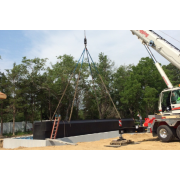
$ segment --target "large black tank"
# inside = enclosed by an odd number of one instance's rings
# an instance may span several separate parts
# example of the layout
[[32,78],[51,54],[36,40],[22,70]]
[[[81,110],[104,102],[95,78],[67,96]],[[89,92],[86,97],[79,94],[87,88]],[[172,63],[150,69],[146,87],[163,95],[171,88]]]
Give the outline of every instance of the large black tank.
[[[119,130],[119,119],[105,119],[101,120],[86,120],[74,121],[70,121],[70,123],[66,121],[61,121],[59,124],[59,126],[56,138],[59,138],[73,136],[88,134],[92,134],[95,133],[112,131]],[[34,124],[33,139],[43,139],[50,138],[51,133],[54,121],[46,121],[42,122],[35,122]],[[125,127],[130,127],[134,126],[134,122],[133,119],[122,119],[122,125]]]

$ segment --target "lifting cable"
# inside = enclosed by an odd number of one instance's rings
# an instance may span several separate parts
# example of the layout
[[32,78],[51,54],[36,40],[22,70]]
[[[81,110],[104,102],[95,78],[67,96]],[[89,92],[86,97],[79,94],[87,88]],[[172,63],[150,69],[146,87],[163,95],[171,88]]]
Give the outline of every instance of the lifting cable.
[[[87,41],[85,32],[84,30],[85,37],[84,41],[85,47],[87,54],[88,57],[88,54],[91,59],[91,61],[92,61],[95,68],[103,84],[105,89],[106,89],[107,94],[108,94],[111,101],[114,107],[114,108],[118,115],[121,120],[121,118],[120,113],[118,111],[113,101],[109,92],[106,87],[106,85],[105,85],[101,76],[97,69],[93,60],[87,48],[86,49],[87,43]],[[100,113],[99,107],[98,105],[99,115]],[[92,78],[93,80],[93,75]]]
[[92,73],[91,66],[89,61],[89,57],[87,52],[87,48],[86,51],[88,61],[91,74],[92,78],[93,85],[93,89],[95,94],[96,102],[98,107],[99,115],[100,120],[101,119],[101,115],[99,105],[97,96],[95,88],[94,79]]
[[71,118],[72,115],[74,102],[76,95],[79,82],[80,74],[81,71],[84,58],[84,56],[85,52],[84,52],[81,65],[79,72],[78,78],[75,90],[75,92],[72,104],[71,111],[69,119],[70,122]]
[[157,63],[157,61],[150,49],[147,45],[148,44],[144,44],[144,46],[149,54],[151,58],[154,62],[155,63]]
[[63,93],[61,99],[60,99],[55,111],[51,119],[52,120],[53,119],[55,114],[56,114],[58,108],[64,96],[68,86],[74,74],[79,63],[81,59],[82,55],[84,55],[85,51],[85,49],[84,49],[80,57],[79,61],[78,61],[74,70],[73,73],[72,73],[67,85],[66,88],[65,88]]
[[97,96],[95,88],[94,79],[92,73],[91,67],[88,54],[87,49],[87,44],[86,33],[84,29],[84,43],[87,56],[87,58],[90,70],[93,83],[93,89],[95,94],[96,102],[98,107],[99,117],[101,120],[101,115],[99,105]]
[[159,31],[161,32],[173,39],[180,43],[180,41],[176,39],[171,36],[160,30]]
[[[85,31],[84,32],[84,43],[86,52],[89,65],[91,73],[91,74],[93,81],[93,88],[95,93],[97,105],[98,106],[99,116],[101,119],[101,116],[98,103],[96,92],[94,88],[94,81],[92,73],[91,68],[89,61],[89,59],[87,51],[87,46],[86,48],[87,44],[87,41]],[[72,116],[74,101],[76,96],[78,84],[79,84],[79,79],[82,66],[84,57],[84,53],[83,56],[81,67],[79,71],[79,74],[75,90],[75,92],[73,100],[70,114],[69,121],[70,122]]]
[[76,95],[79,82],[80,75],[81,71],[84,58],[85,50],[86,52],[89,65],[92,78],[93,84],[93,89],[95,93],[96,99],[97,104],[100,118],[101,118],[100,108],[99,107],[97,95],[95,89],[94,79],[92,74],[91,65],[89,60],[89,56],[91,60],[94,66],[94,67],[98,74],[106,91],[107,95],[108,94],[111,101],[114,107],[114,108],[118,115],[121,120],[121,118],[120,113],[118,111],[113,101],[109,92],[106,87],[106,85],[105,85],[101,76],[97,69],[93,60],[86,46],[87,46],[87,41],[85,31],[84,32],[84,43],[85,47],[80,57],[79,61],[78,61],[74,70],[73,73],[72,73],[67,85],[66,88],[65,88],[61,98],[53,115],[52,118],[53,120],[54,115],[55,115],[60,104],[64,96],[68,86],[73,76],[80,61],[82,56],[83,56],[81,66],[79,70],[79,72],[77,82],[75,89],[75,91],[72,104],[69,120],[69,122],[70,122],[72,115],[74,102]]
[[92,61],[95,68],[102,82],[107,93],[108,94],[111,101],[114,107],[114,108],[118,115],[121,120],[121,118],[120,113],[118,111],[113,101],[109,92],[106,87],[106,85],[105,85],[103,80],[95,65],[95,64],[88,50],[87,50],[89,57],[90,55],[91,61]]

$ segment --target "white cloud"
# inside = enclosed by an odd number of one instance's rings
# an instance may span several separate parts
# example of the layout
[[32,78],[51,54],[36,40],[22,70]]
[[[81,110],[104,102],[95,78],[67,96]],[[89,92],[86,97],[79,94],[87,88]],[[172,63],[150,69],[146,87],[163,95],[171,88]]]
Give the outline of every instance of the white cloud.
[[12,61],[6,58],[4,61],[4,58],[2,58],[2,62],[0,59],[1,66],[0,67],[0,72],[2,72],[6,73],[6,69],[12,69],[14,61]]
[[[87,46],[90,53],[95,62],[98,60],[98,54],[103,51],[111,60],[115,61],[115,65],[118,66],[125,64],[137,64],[141,57],[146,57],[149,55],[144,47],[137,38],[138,37],[131,35],[133,34],[129,31],[120,30],[120,31],[115,30],[115,31],[98,30],[92,31],[86,31],[88,45]],[[31,39],[31,49],[28,49],[26,53],[28,58],[40,57],[41,58],[47,58],[53,63],[57,62],[56,56],[66,54],[70,54],[76,58],[74,59],[79,59],[80,56],[84,47],[83,41],[84,39],[84,32],[76,30],[74,31],[65,31],[59,30],[61,31],[25,31],[26,36]],[[167,60],[153,50],[153,52],[157,60],[162,64],[170,64]],[[180,48],[180,44],[158,31],[155,31],[176,46]],[[168,34],[176,38],[180,37],[180,31],[167,31]]]

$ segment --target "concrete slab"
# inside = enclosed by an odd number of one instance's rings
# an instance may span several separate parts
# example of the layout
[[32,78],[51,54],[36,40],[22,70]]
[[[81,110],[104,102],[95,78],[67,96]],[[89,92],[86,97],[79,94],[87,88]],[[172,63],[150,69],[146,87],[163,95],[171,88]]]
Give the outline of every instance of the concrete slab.
[[4,138],[3,144],[3,148],[11,148],[26,147],[42,147],[46,146],[46,141],[44,140],[32,140],[22,139],[6,138],[5,140]]
[[57,146],[66,145],[64,143],[51,141],[47,140],[45,140],[46,142],[46,146]]
[[[3,143],[3,148],[10,148],[27,147],[36,147],[53,146],[57,146],[66,145],[63,143],[50,141],[48,140],[40,140],[24,139],[6,138]],[[106,132],[90,134],[83,135],[77,136],[68,137],[60,138],[56,139],[58,140],[58,139],[65,142],[75,143],[82,142],[86,142],[97,141],[103,139],[114,138],[119,136],[119,131],[109,131],[111,132]]]
[[74,143],[82,142],[86,142],[97,141],[103,139],[105,139],[117,137],[119,136],[119,131],[109,131],[111,132],[106,132],[98,133],[83,135],[77,136],[67,137],[61,138],[57,138],[63,141]]

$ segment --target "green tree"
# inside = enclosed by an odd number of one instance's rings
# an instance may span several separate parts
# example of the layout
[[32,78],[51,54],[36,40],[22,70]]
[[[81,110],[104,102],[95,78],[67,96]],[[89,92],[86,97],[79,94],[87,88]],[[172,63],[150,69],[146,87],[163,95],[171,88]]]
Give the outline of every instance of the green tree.
[[22,101],[21,92],[22,94],[22,89],[19,88],[19,86],[22,82],[25,72],[26,74],[25,67],[22,65],[16,65],[14,62],[13,67],[14,68],[10,70],[6,70],[7,72],[7,78],[8,82],[9,94],[6,95],[10,97],[9,101],[10,105],[9,107],[9,111],[10,113],[12,108],[13,120],[13,136],[15,132],[15,120],[17,113],[18,109],[20,109],[22,108],[22,104],[20,102]]
[[179,69],[171,63],[170,64],[166,66],[164,65],[163,67],[167,74],[170,80],[174,87],[175,86],[179,86],[180,80],[180,69]]
[[125,88],[124,89],[123,96],[121,99],[125,105],[128,105],[131,114],[135,119],[137,112],[139,112],[145,117],[147,117],[149,113],[150,114],[158,111],[158,96],[161,91],[165,88],[166,88],[166,85],[163,80],[152,60],[148,57],[144,58],[141,58],[141,59],[137,65],[138,66],[132,66],[132,72],[130,76],[124,84]]
[[[58,56],[57,59],[58,60],[55,64],[51,64],[51,67],[48,67],[46,73],[45,71],[44,76],[46,76],[46,81],[42,84],[41,88],[45,89],[47,92],[48,112],[49,112],[48,116],[50,120],[51,119],[55,111],[59,101],[64,92],[65,88],[68,83],[70,77],[75,66],[74,58],[72,56],[66,55],[62,55],[64,56]],[[68,115],[71,105],[73,94],[73,89],[72,84],[74,83],[74,79],[73,78],[67,89],[63,99],[62,100],[57,110],[57,113],[61,115],[63,119],[67,119]]]
[[[9,97],[7,97],[7,99],[0,100],[0,109],[1,125],[1,132],[0,136],[4,135],[3,134],[3,123],[6,118],[7,118],[7,114],[6,109],[8,105]],[[8,92],[8,87],[7,89],[8,82],[7,84],[7,79],[4,73],[0,73],[0,88],[1,92],[3,92],[5,94],[9,93]]]
[[131,64],[127,66],[125,65],[121,65],[117,70],[116,72],[115,70],[113,77],[114,77],[113,81],[114,95],[114,100],[116,103],[116,105],[118,109],[120,112],[122,118],[129,117],[129,108],[128,103],[122,103],[121,98],[122,98],[124,94],[123,94],[125,86],[126,81],[128,81],[129,76],[130,78],[130,74],[132,71],[133,64],[132,66]]
[[[38,113],[40,108],[39,104],[38,95],[39,87],[41,87],[44,79],[43,78],[42,74],[45,69],[45,64],[47,60],[47,58],[43,59],[37,58],[32,59],[28,59],[25,57],[23,57],[22,63],[25,68],[26,66],[26,82],[23,83],[29,88],[26,88],[26,93],[28,94],[27,101],[28,107],[27,111],[29,111],[30,118],[32,123],[33,124],[35,117],[38,117]],[[27,109],[27,106],[26,107]]]
[[[105,53],[100,53],[99,56],[99,62],[94,64],[97,66],[98,74],[92,63],[91,64],[92,68],[92,72],[95,84],[95,88],[98,100],[99,109],[100,113],[100,119],[110,118],[116,116],[118,116],[117,115],[116,111],[115,111],[106,89],[107,87],[107,89],[111,96],[113,96],[113,94],[114,90],[112,85],[113,83],[113,75],[115,70],[114,67],[114,62],[107,57],[108,56],[103,54]],[[98,109],[98,106],[95,106],[96,99],[93,91],[92,88],[90,88],[90,90],[89,95],[92,96],[93,94],[94,98],[95,99],[90,101],[91,103],[88,102],[89,106],[85,108],[89,111],[92,105]],[[92,82],[91,80],[90,85],[91,87],[93,86]],[[102,78],[103,82],[102,82],[100,76],[99,78],[99,73]],[[106,88],[104,86],[105,83]],[[103,83],[104,81],[104,85]]]

